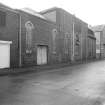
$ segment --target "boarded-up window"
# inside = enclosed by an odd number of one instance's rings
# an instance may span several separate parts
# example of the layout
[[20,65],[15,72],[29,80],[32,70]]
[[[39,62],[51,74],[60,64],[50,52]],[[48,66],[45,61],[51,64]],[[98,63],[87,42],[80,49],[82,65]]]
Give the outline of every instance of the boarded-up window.
[[0,27],[3,26],[7,25],[6,24],[6,13],[2,11],[0,11]]

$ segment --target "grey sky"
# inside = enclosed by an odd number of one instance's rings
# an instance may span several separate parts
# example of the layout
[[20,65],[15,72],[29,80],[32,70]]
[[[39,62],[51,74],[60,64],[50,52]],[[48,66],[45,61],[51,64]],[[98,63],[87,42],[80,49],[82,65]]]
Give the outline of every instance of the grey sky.
[[105,8],[105,0],[0,0],[0,2],[4,4],[13,8],[18,8],[18,9],[22,8],[27,7],[31,8],[36,11],[39,11],[53,7],[60,7],[64,9],[73,14],[74,14],[81,19],[91,25],[105,24],[105,12],[104,14]]

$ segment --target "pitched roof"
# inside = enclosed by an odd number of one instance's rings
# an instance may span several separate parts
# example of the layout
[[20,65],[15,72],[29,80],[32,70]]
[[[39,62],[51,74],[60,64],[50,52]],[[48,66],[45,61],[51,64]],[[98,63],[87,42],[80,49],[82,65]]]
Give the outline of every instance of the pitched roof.
[[88,30],[88,34],[94,35],[94,33],[89,27]]
[[53,8],[46,9],[39,12],[40,14],[44,14],[50,11],[53,11],[59,8],[57,7],[51,7]]
[[103,31],[103,30],[105,27],[105,25],[99,25],[91,27],[92,30],[95,31]]
[[12,12],[17,13],[15,10],[1,3],[0,4],[0,8],[2,8]]
[[29,8],[25,8],[21,9],[21,10],[30,14],[38,17],[46,20],[46,18],[42,15],[35,11]]

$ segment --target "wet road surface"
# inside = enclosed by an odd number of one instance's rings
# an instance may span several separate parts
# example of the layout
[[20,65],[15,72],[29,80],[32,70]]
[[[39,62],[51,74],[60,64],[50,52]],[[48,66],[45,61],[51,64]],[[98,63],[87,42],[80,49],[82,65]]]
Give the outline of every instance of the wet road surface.
[[55,69],[49,72],[40,73],[34,74],[36,73],[24,74],[20,75],[8,76],[0,77],[0,105],[105,105],[105,61],[99,61],[95,62],[68,67],[57,69]]

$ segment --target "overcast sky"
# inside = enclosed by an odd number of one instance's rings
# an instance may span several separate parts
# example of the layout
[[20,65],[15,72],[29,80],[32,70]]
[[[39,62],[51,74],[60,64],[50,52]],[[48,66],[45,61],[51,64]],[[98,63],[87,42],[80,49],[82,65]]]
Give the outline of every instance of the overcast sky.
[[13,8],[18,8],[18,9],[26,7],[28,7],[34,10],[39,12],[39,11],[53,7],[56,7],[54,6],[62,8],[71,13],[77,15],[75,16],[81,19],[90,25],[93,25],[91,26],[96,25],[105,24],[105,0],[0,0],[0,2],[4,4]]

